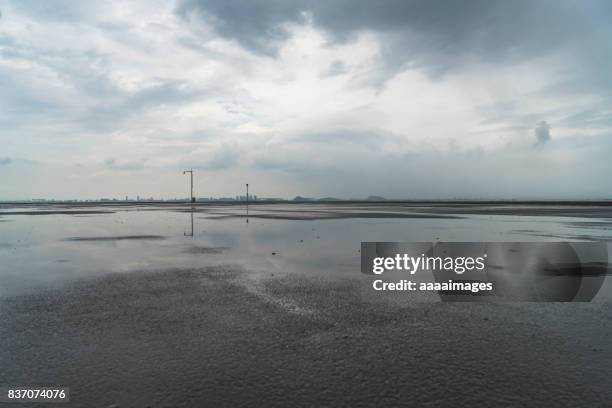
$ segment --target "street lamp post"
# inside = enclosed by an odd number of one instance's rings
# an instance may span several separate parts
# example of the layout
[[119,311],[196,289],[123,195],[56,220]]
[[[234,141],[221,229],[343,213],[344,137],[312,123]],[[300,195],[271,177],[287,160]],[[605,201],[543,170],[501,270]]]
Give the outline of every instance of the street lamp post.
[[193,194],[193,169],[185,171],[184,170],[183,174],[190,173],[190,200],[193,204],[195,202],[195,198]]
[[249,217],[248,219],[249,214],[249,210],[248,205],[249,205],[249,201],[248,182],[246,185],[246,221],[247,224],[249,221]]

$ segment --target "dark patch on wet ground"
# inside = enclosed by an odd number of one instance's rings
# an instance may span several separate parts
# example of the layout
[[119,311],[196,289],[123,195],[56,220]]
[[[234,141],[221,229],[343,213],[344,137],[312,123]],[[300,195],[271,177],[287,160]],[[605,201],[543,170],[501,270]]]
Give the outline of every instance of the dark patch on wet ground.
[[226,250],[230,248],[226,247],[216,247],[196,246],[191,246],[182,251],[182,253],[193,254],[218,254],[222,253]]
[[71,387],[71,403],[67,406],[82,407],[117,405],[122,407],[265,406],[455,406],[484,407],[548,406],[605,407],[612,399],[609,380],[612,373],[610,339],[612,335],[612,311],[609,304],[436,304],[402,305],[364,299],[360,281],[286,277],[262,280],[254,291],[247,272],[229,268],[218,267],[110,276],[68,287],[0,300],[0,336],[4,343],[0,350],[0,384],[59,384]]
[[567,225],[574,228],[584,228],[603,229],[607,230],[612,228],[612,219],[606,221],[577,221],[564,223]]
[[114,211],[102,210],[55,210],[51,211],[5,211],[0,214],[5,215],[71,215],[94,214],[109,214],[114,213]]
[[[442,203],[389,202],[369,203],[358,203],[339,202],[335,203],[283,203],[281,207],[277,205],[267,205],[262,203],[250,206],[251,213],[246,214],[246,205],[205,205],[197,206],[191,209],[174,209],[178,211],[204,213],[208,214],[208,218],[222,219],[227,218],[253,218],[287,220],[316,220],[350,218],[391,218],[454,219],[462,219],[473,215],[508,216],[534,216],[608,218],[612,223],[612,203],[546,203],[506,203],[502,202],[494,203],[454,203],[450,202]],[[605,225],[607,221],[602,221],[601,225]]]
[[112,236],[90,237],[74,237],[66,238],[65,241],[107,241],[130,240],[162,240],[167,238],[160,235],[130,235],[128,236]]
[[[248,207],[254,212],[248,217],[295,220],[306,219],[365,218],[424,218],[453,219],[473,215],[543,216],[603,218],[612,219],[612,201],[585,202],[581,201],[553,202],[486,201],[462,202],[422,202],[406,201],[360,202],[342,201],[340,202],[283,202],[267,203],[261,202],[253,203]],[[10,210],[1,212],[0,215],[39,215],[62,214],[69,215],[104,214],[130,210],[147,211],[164,211],[191,212],[208,214],[212,217],[244,217],[245,203],[236,202],[218,203],[152,203],[143,202],[139,203],[89,203],[48,205],[2,204],[0,208]],[[32,210],[9,211],[16,206],[36,208]]]
[[548,238],[557,238],[564,241],[608,241],[611,237],[601,235],[589,234],[561,234],[543,233],[538,231],[532,230],[517,229],[513,232],[534,236]]
[[439,206],[431,207],[428,211],[436,213],[448,213],[464,215],[497,215],[522,216],[580,217],[601,218],[612,218],[612,207],[606,206],[577,206],[573,207],[526,205],[522,206],[505,205],[493,206],[467,205],[465,206]]
[[280,213],[276,214],[248,214],[250,215],[235,213],[237,214],[227,214],[213,215],[207,218],[210,219],[243,218],[251,218],[283,220],[316,220],[337,219],[360,218],[373,218],[416,219],[459,219],[463,217],[448,215],[422,214],[410,213],[384,212],[316,212],[312,213],[304,212],[297,212],[293,215],[285,215]]

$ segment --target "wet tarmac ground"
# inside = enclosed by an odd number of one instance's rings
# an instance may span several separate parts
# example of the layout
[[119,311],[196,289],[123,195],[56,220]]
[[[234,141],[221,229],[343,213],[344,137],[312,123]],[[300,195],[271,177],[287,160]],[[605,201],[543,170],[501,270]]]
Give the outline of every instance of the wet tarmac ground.
[[[612,310],[609,303],[414,303],[371,294],[359,269],[359,242],[370,240],[514,240],[605,239],[611,236],[612,211],[598,206],[590,218],[588,208],[554,209],[554,215],[507,214],[507,208],[476,214],[423,208],[359,206],[336,205],[252,206],[247,224],[245,209],[236,206],[162,207],[111,207],[74,210],[79,214],[65,214],[73,208],[27,208],[0,208],[0,278],[5,283],[0,294],[0,385],[54,385],[70,387],[71,402],[63,406],[88,407],[298,406],[505,406],[612,407]],[[41,217],[14,213],[22,211],[50,212]],[[443,213],[447,218],[416,217]]]

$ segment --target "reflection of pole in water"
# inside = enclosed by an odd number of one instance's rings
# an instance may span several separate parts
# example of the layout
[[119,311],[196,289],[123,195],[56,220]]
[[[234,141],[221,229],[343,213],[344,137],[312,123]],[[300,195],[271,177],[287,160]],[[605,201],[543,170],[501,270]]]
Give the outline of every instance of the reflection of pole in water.
[[184,232],[184,236],[189,236],[193,237],[194,235],[194,214],[193,207],[191,212],[190,210],[190,232]]

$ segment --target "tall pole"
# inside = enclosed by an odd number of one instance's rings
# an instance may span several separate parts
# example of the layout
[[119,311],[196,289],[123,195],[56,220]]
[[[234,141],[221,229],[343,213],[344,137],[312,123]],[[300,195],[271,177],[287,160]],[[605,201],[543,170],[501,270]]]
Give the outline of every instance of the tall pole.
[[249,199],[248,182],[246,185],[246,207],[247,217],[246,221],[247,223],[249,222],[248,217],[248,211]]
[[193,194],[193,169],[185,171],[184,170],[183,174],[190,173],[190,202],[195,202],[195,198]]

